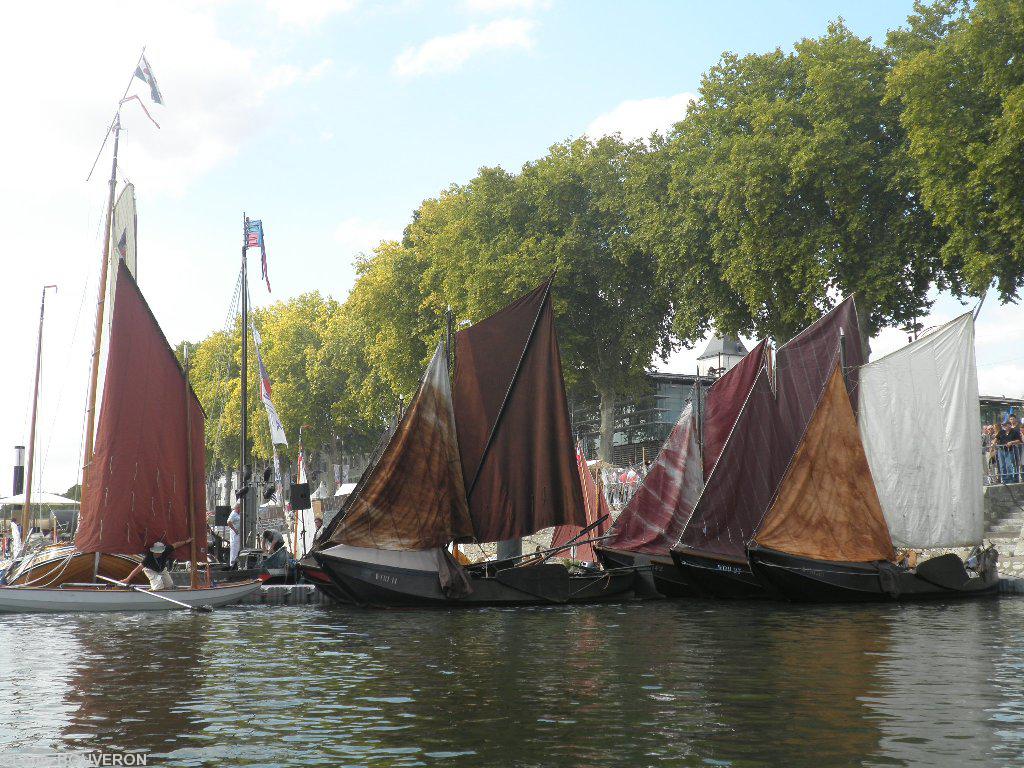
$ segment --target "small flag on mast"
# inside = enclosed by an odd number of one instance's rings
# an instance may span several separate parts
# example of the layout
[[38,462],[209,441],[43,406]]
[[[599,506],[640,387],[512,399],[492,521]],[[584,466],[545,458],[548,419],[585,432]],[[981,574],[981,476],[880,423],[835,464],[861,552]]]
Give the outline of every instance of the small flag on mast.
[[272,292],[269,280],[263,229],[261,220],[252,220],[246,219],[245,224],[246,244],[246,248],[255,247],[259,247],[261,251],[261,268],[262,276],[267,286],[268,292]]
[[148,61],[143,53],[135,71],[134,76],[140,79],[150,87],[151,94],[151,98],[155,103],[163,105],[164,103],[161,93]]

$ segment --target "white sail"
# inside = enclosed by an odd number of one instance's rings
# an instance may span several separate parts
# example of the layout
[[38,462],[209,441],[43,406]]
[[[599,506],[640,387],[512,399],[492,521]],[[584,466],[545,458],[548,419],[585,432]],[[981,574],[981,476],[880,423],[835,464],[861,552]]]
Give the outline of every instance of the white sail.
[[968,312],[910,345],[860,368],[860,427],[868,461],[894,544],[914,549],[968,546],[980,542],[984,532],[979,396],[975,358],[973,315]]
[[127,183],[122,190],[114,206],[112,213],[110,238],[107,244],[108,271],[101,343],[98,352],[100,359],[97,382],[96,408],[93,415],[94,427],[98,423],[99,415],[102,405],[102,398],[106,369],[106,361],[109,344],[110,326],[112,320],[118,261],[124,259],[132,276],[137,278],[137,253],[136,249],[137,223],[136,205],[133,184]]

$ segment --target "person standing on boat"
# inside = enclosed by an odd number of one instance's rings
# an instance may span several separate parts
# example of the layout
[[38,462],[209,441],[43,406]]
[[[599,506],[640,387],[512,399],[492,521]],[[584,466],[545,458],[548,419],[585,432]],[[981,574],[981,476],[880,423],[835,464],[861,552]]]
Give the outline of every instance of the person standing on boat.
[[229,567],[233,570],[236,566],[237,560],[239,556],[241,544],[240,531],[241,520],[240,511],[240,505],[235,505],[227,520],[227,525],[230,530],[230,540]]
[[163,590],[176,589],[168,569],[173,559],[173,554],[176,549],[191,542],[191,538],[170,545],[158,540],[147,549],[142,562],[133,569],[123,583],[130,584],[134,578],[140,571],[144,572],[148,579],[152,590]]

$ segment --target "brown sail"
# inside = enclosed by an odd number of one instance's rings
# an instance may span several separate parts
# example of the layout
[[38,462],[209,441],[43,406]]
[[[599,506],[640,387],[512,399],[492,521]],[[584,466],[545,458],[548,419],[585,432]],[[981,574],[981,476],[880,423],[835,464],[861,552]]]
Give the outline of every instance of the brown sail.
[[[172,350],[123,259],[118,262],[103,395],[93,459],[86,469],[86,481],[75,545],[80,552],[138,553],[158,539],[168,543],[188,540],[191,534],[188,514],[190,475],[192,480],[194,531],[206,530],[204,413],[193,391],[185,385],[183,373]],[[187,546],[177,556],[187,558]],[[187,439],[191,422],[191,448]],[[206,547],[198,547],[201,556]]]
[[702,425],[703,441],[703,469],[704,479],[709,476],[735,423],[737,417],[759,371],[764,366],[767,353],[767,341],[763,340],[758,344],[737,364],[715,382],[708,391]]
[[834,365],[829,380],[775,498],[755,536],[755,543],[759,546],[797,556],[820,560],[851,562],[868,562],[894,559],[893,546],[872,478],[856,420],[838,365]]
[[373,465],[344,514],[318,545],[318,549],[334,544],[391,550],[425,550],[445,546],[454,540],[472,540],[473,532],[466,501],[458,449],[446,354],[443,346],[439,344],[416,395],[378,461]]
[[584,503],[574,457],[568,408],[550,297],[550,283],[544,284],[501,311],[457,334],[453,400],[463,472],[473,526],[478,541],[498,541],[527,535],[547,527],[564,524],[585,525]]

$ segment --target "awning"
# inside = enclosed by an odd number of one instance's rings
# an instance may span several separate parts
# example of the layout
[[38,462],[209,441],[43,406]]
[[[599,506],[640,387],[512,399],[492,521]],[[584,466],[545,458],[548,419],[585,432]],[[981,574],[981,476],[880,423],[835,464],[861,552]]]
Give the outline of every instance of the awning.
[[[80,502],[72,499],[55,494],[46,492],[33,492],[31,500],[32,505],[47,506],[62,506],[71,505],[78,506]],[[21,493],[13,496],[0,498],[0,506],[23,506],[25,502],[25,494]]]

